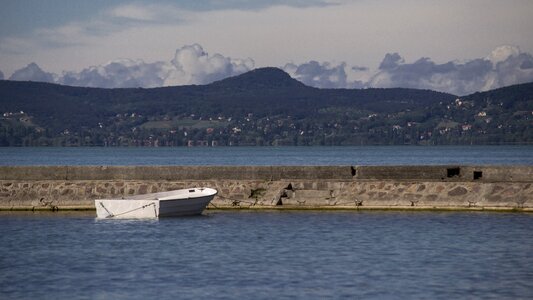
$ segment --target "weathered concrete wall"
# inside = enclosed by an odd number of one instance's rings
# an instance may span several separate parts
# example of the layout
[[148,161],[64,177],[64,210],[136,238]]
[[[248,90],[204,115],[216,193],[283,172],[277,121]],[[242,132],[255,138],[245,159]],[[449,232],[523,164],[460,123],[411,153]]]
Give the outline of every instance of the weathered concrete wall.
[[38,166],[34,167],[20,166],[2,166],[0,170],[0,180],[127,180],[162,180],[166,181],[177,180],[225,180],[229,179],[246,180],[265,180],[296,179],[352,179],[351,167],[335,166],[319,166],[307,167],[293,166],[289,167],[283,166],[166,166]]
[[212,202],[213,207],[250,208],[338,208],[367,209],[379,208],[398,209],[507,209],[533,211],[533,167],[441,166],[345,166],[309,167],[291,166],[240,167],[128,166],[64,166],[18,167],[0,167],[0,209],[94,209],[94,199],[118,197],[198,186],[214,187],[220,192]]

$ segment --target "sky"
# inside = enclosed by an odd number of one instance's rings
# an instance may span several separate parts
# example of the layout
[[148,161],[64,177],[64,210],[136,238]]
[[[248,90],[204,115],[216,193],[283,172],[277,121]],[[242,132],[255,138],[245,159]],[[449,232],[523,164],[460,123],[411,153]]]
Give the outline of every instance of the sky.
[[220,0],[149,1],[103,0],[80,1],[74,0],[2,0],[0,4],[0,79],[44,81],[78,86],[113,87],[149,87],[191,84],[204,84],[256,68],[270,66],[282,68],[292,76],[308,85],[325,88],[404,87],[432,89],[461,95],[513,84],[533,81],[533,0],[444,0],[274,0],[270,1]]

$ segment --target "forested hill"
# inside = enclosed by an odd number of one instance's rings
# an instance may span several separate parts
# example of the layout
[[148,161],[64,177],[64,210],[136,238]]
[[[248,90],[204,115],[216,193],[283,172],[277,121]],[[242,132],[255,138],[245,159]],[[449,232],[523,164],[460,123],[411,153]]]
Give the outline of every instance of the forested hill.
[[[206,85],[169,87],[148,89],[105,89],[74,87],[32,82],[0,81],[0,145],[8,146],[21,145],[132,145],[153,146],[208,145],[330,145],[365,144],[422,144],[489,143],[533,143],[531,124],[533,84],[520,85],[464,97],[459,100],[453,95],[426,90],[404,89],[319,89],[306,86],[279,69],[273,68],[262,68]],[[507,122],[498,116],[510,118],[512,122]]]

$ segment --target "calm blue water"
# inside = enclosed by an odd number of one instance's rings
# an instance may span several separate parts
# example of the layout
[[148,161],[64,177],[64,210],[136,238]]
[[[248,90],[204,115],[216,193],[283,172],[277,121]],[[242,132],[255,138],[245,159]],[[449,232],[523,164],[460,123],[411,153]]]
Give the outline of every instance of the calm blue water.
[[12,148],[0,147],[0,165],[414,165],[462,164],[467,165],[516,165],[520,164],[533,165],[533,146],[430,146],[426,147],[418,146],[361,146],[359,147],[239,147],[193,148],[180,147],[174,148],[35,148]]
[[[413,299],[452,299],[459,298],[508,299],[533,298],[533,214],[405,212],[240,212],[208,211],[206,216],[145,221],[95,220],[94,213],[0,213],[0,299],[225,299],[229,298],[260,299],[284,298],[308,299],[336,298]],[[365,147],[117,148],[0,148],[0,165],[367,165],[452,164],[533,165],[533,146],[455,146],[437,147],[391,146]]]
[[0,299],[285,299],[362,298],[385,299],[524,299],[533,297],[533,214],[465,212],[241,212],[208,211],[205,216],[147,221],[109,220],[94,220],[94,213],[0,213]]

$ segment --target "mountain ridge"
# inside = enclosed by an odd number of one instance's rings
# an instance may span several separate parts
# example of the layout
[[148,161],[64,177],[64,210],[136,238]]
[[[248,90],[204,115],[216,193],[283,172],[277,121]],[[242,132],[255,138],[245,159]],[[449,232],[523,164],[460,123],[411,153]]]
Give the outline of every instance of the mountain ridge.
[[[0,81],[0,112],[5,116],[0,121],[0,145],[152,145],[156,139],[160,144],[179,146],[200,141],[226,145],[274,145],[278,144],[327,145],[382,143],[399,144],[437,143],[464,143],[467,139],[489,142],[489,138],[466,137],[462,127],[470,125],[492,139],[491,143],[506,142],[500,129],[490,127],[496,122],[506,123],[497,114],[516,119],[521,136],[516,138],[518,142],[528,142],[533,132],[524,113],[532,109],[533,83],[517,85],[460,97],[467,105],[456,107],[457,96],[434,91],[401,88],[379,89],[321,89],[307,86],[291,77],[280,68],[261,68],[205,85],[196,85],[150,88],[124,88],[114,89],[75,87],[40,82]],[[476,115],[489,112],[490,118],[481,119]],[[518,110],[522,117],[515,117]],[[445,137],[435,140],[436,135]],[[14,113],[18,118],[8,116]]]
[[307,86],[301,82],[293,78],[287,73],[279,68],[271,67],[266,67],[264,68],[258,68],[239,75],[216,81],[207,85],[215,86],[234,87],[241,88],[239,87],[254,85],[258,88],[276,88],[299,87],[313,88],[314,87]]

